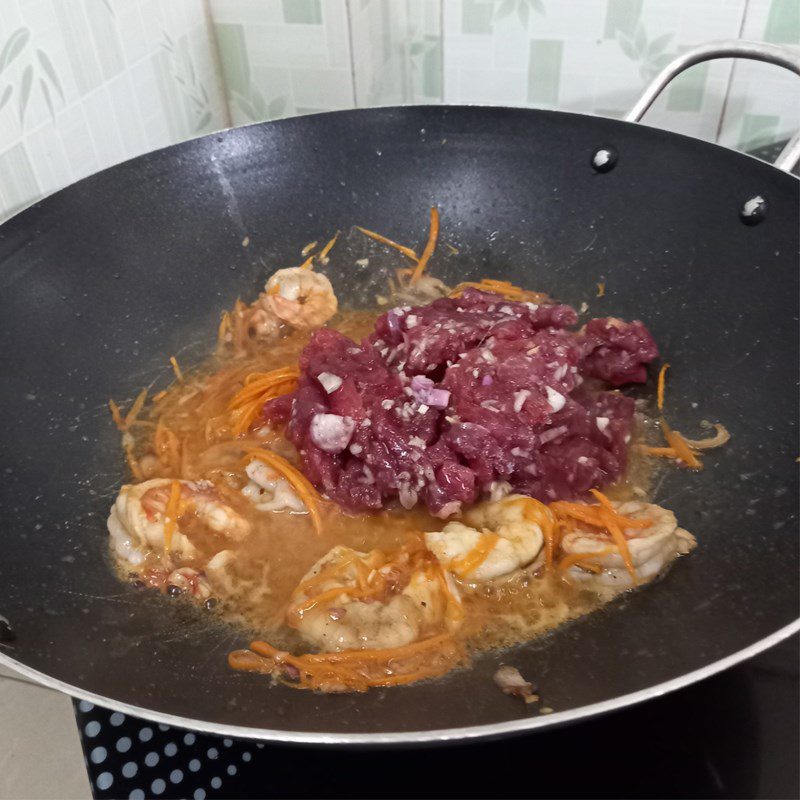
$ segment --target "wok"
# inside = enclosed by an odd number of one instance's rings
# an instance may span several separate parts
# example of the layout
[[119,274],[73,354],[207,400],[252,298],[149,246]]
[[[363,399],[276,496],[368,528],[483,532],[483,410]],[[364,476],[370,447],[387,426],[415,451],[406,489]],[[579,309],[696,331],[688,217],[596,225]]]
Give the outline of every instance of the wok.
[[[0,400],[5,428],[0,446],[0,660],[62,691],[147,718],[219,733],[302,742],[392,742],[455,739],[554,725],[661,694],[742,660],[798,629],[797,444],[798,180],[771,166],[707,143],[626,122],[564,113],[499,108],[410,107],[349,111],[284,120],[212,135],[146,155],[85,179],[24,211],[0,228]],[[672,365],[669,408],[676,427],[689,433],[702,418],[724,422],[733,434],[729,446],[709,454],[704,472],[666,471],[656,494],[699,539],[699,548],[658,583],[532,643],[476,657],[474,666],[433,682],[361,695],[323,696],[270,685],[262,677],[228,671],[226,653],[247,643],[247,635],[161,596],[143,596],[117,580],[108,563],[105,518],[124,475],[117,433],[108,419],[107,398],[133,397],[143,384],[167,385],[170,354],[191,365],[210,350],[220,310],[257,293],[269,271],[293,263],[305,242],[360,223],[405,243],[423,239],[427,209],[434,203],[442,209],[443,238],[461,251],[454,259],[441,248],[431,270],[448,281],[491,275],[550,292],[570,303],[590,302],[591,313],[644,319]],[[511,663],[537,682],[556,714],[539,717],[497,690],[490,678],[499,663]],[[333,258],[328,269],[341,299],[359,299],[367,280],[350,259]],[[739,43],[683,56],[683,63],[746,49]],[[613,155],[604,166],[592,156],[600,147]],[[607,283],[606,298],[594,299],[599,280]],[[638,118],[652,99],[645,96],[631,116]]]

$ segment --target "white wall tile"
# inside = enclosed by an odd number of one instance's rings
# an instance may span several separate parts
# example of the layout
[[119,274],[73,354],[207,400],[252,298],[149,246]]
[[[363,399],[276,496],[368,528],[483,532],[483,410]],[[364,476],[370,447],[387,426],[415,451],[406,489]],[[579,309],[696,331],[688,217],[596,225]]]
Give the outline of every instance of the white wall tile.
[[82,104],[78,103],[71,106],[63,112],[57,115],[57,127],[72,174],[72,180],[76,180],[99,170],[102,166],[97,156],[91,133]]
[[[445,56],[444,69],[445,101],[556,107],[574,111],[620,115],[628,109],[665,60],[690,46],[709,39],[735,38],[741,25],[745,0],[700,0],[678,3],[668,0],[646,0],[636,15],[633,3],[626,4],[632,11],[625,18],[628,28],[612,37],[606,36],[606,23],[616,0],[580,0],[568,3],[551,0],[529,0],[509,5],[483,0],[449,0],[444,4]],[[705,71],[694,95],[679,85],[670,99],[670,91],[657,101],[646,118],[646,123],[715,140],[731,66],[719,61]],[[542,54],[554,62],[530,66],[531,42],[542,42]],[[537,77],[555,84],[548,90],[524,85]],[[640,51],[623,45],[625,35],[640,45]],[[687,96],[698,100],[697,107],[687,111]],[[675,98],[684,98],[683,110],[675,109]]]
[[[204,0],[26,0],[0,1],[0,49],[18,28],[29,38],[16,60],[0,73],[0,100],[11,86],[11,99],[0,111],[0,157],[6,165],[19,157],[21,174],[27,175],[25,158],[34,161],[31,173],[44,194],[79,178],[147,150],[228,125],[229,119]],[[23,119],[21,101],[28,75],[32,78]],[[10,212],[10,201],[0,200],[0,221]],[[167,50],[167,34],[173,42],[173,53]],[[5,197],[19,192],[6,189]]]
[[30,155],[32,165],[42,194],[48,194],[66,185],[72,181],[72,173],[57,125],[51,124],[44,125],[29,134],[26,138],[27,149]]

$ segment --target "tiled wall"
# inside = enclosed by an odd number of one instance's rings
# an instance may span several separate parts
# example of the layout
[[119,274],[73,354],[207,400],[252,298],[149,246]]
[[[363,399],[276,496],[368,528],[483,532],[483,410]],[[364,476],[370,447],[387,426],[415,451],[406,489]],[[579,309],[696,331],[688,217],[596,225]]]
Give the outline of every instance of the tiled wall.
[[352,107],[354,102],[346,0],[257,0],[234,0],[223,2],[212,1],[213,23],[233,124],[240,124],[303,113]]
[[[152,149],[231,125],[340,108],[409,103],[486,103],[555,108],[620,117],[660,67],[681,50],[706,40],[740,37],[800,46],[800,0],[0,0],[0,221],[37,198],[108,165]],[[789,136],[800,124],[800,79],[773,66],[720,61],[696,67],[676,81],[647,115],[646,123],[747,149]]]
[[[532,105],[620,117],[633,103],[643,87],[680,50],[707,40],[737,37],[745,10],[745,0],[696,0],[687,3],[670,0],[506,0],[496,3],[486,0],[457,0],[445,3],[445,101],[450,102],[497,102],[513,105]],[[647,114],[647,123],[714,141],[722,112],[731,66],[728,60],[697,67],[674,84]]]
[[0,220],[33,200],[96,171],[137,154],[229,125],[229,118],[209,36],[208,14],[203,0],[0,0]]

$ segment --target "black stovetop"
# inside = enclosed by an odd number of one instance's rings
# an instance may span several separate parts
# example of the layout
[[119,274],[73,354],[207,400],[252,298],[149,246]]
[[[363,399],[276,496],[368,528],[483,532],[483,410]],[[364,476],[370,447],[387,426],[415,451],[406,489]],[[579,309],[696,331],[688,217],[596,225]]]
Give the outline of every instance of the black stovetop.
[[205,735],[154,724],[79,702],[75,709],[95,798],[158,798],[388,797],[550,797],[795,798],[800,797],[798,700],[798,637],[794,637],[760,656],[695,685],[629,709],[567,727],[482,743],[385,749],[347,749],[264,744]]

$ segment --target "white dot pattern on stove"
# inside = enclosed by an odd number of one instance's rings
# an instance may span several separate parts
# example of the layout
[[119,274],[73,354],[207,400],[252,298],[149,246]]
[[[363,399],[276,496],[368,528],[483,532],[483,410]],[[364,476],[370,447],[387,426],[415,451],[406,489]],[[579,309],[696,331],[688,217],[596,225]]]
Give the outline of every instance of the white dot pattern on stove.
[[100,774],[97,778],[96,782],[97,788],[103,790],[107,790],[113,783],[113,777],[111,773],[106,771]]
[[[242,769],[254,759],[251,749],[243,749],[244,742],[174,729],[165,724],[152,725],[140,724],[137,719],[118,712],[109,712],[84,700],[74,704],[84,739],[86,758],[96,799],[126,797],[135,800],[178,797],[204,800],[220,796],[217,792]],[[249,747],[263,748],[263,743],[251,743]]]

